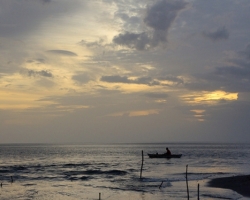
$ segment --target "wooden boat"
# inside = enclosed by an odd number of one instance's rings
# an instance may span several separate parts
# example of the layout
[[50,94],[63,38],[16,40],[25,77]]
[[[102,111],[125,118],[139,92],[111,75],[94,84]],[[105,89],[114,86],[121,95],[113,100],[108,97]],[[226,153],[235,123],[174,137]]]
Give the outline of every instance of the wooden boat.
[[167,159],[174,158],[181,158],[182,154],[173,154],[169,155],[165,154],[161,154],[155,153],[157,154],[148,154],[149,158],[169,158]]

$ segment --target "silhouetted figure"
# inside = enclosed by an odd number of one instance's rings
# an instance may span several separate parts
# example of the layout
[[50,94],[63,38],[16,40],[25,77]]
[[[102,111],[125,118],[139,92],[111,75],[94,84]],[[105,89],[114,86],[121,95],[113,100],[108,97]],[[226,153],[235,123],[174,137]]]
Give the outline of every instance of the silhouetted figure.
[[166,153],[167,155],[171,155],[171,151],[167,148],[166,149],[167,152]]
[[2,187],[2,182],[1,184],[1,189]]

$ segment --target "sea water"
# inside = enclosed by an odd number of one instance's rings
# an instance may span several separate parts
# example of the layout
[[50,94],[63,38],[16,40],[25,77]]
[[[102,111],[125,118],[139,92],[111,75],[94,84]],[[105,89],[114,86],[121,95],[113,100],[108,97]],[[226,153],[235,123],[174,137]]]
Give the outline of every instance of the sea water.
[[[171,143],[169,144],[117,144],[95,145],[91,144],[77,145],[28,144],[4,144],[0,145],[0,200],[19,200],[23,199],[27,200],[31,199],[42,200],[57,200],[100,199],[115,200],[119,199],[158,200],[169,199],[167,200],[187,199],[187,185],[189,192],[189,199],[197,199],[198,195],[198,183],[199,185],[199,195],[200,199],[246,199],[234,191],[226,189],[212,188],[207,186],[208,181],[213,178],[250,174],[250,144],[223,144],[191,143]],[[147,156],[147,153],[165,153],[166,146],[172,151],[172,154],[182,154],[181,158],[164,159],[152,159]],[[144,160],[142,165],[142,156]],[[140,171],[142,166],[142,175]]]

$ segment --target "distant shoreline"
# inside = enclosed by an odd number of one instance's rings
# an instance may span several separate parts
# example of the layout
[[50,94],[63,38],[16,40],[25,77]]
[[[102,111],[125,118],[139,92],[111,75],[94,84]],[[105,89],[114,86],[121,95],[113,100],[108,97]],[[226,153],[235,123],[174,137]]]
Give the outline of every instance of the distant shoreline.
[[242,195],[246,197],[250,197],[250,175],[242,175],[238,176],[228,177],[218,178],[212,179],[212,180],[208,182],[208,186],[212,187],[229,189],[233,190]]

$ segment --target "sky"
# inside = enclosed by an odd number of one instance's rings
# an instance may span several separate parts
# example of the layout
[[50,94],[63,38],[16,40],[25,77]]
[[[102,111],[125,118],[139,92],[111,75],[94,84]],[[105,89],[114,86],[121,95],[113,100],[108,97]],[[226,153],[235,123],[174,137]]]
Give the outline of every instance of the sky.
[[170,142],[246,142],[250,141],[250,19],[250,0],[105,0],[0,0],[0,143],[107,143]]

